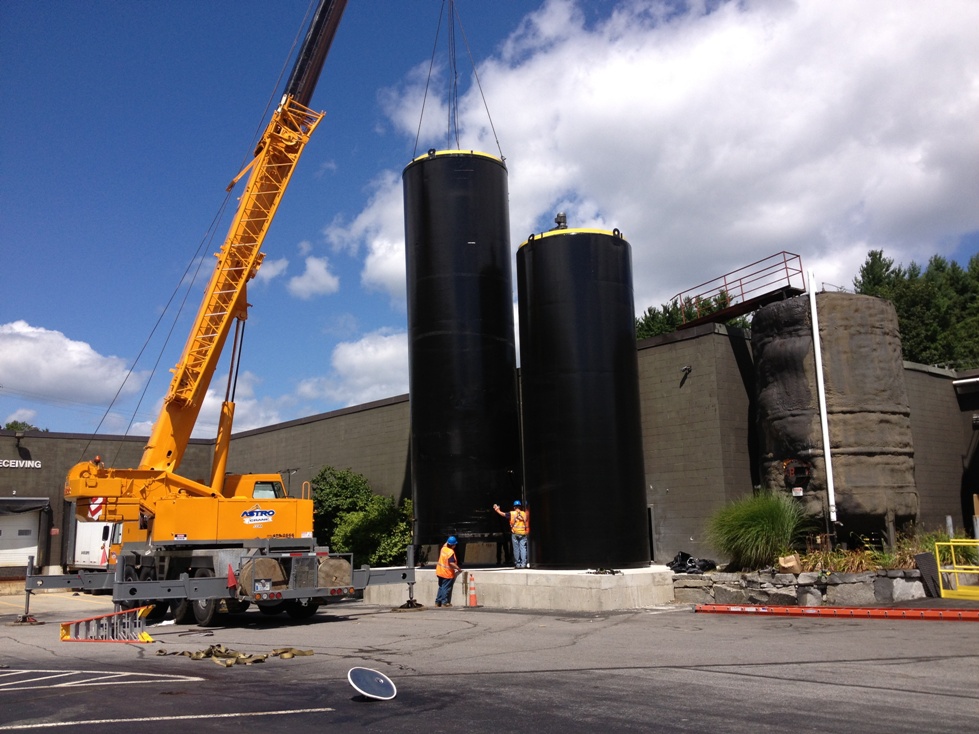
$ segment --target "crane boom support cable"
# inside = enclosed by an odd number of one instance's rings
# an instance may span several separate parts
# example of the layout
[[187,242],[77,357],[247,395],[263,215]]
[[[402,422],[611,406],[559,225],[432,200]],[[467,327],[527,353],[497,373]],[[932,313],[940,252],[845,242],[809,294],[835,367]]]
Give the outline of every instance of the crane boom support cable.
[[485,95],[480,82],[477,67],[460,17],[458,23],[473,71],[473,75],[485,109],[497,148],[500,154],[500,159],[506,161],[495,128]]
[[481,84],[472,51],[454,0],[443,0],[440,12],[429,70],[426,81],[412,155],[412,160],[417,156],[426,105],[434,71],[443,16],[448,6],[448,25],[447,34],[448,56],[447,67],[449,75],[446,106],[447,113],[446,148],[452,148],[454,140],[456,150],[462,148],[459,135],[459,86],[455,34],[455,26],[457,22],[466,48],[468,58],[473,71],[473,77],[479,92],[501,160],[505,159],[489,108],[485,93]]
[[[171,313],[173,317],[163,343],[157,351],[155,360],[135,406],[131,412],[123,435],[128,435],[134,423],[174,332],[178,321],[185,308],[192,287],[200,273],[203,261],[201,254],[206,244],[209,247],[217,233],[217,228],[230,200],[230,196],[225,194],[223,201],[197,246],[194,256],[189,260],[179,281],[172,291],[137,355],[95,429],[92,433],[93,437],[98,434],[101,427],[111,412],[128,380],[132,376],[167,314]],[[175,313],[170,309],[182,287],[184,287],[184,295]],[[79,460],[87,456],[92,442],[91,437],[79,455]],[[119,444],[113,457],[110,461],[110,466],[115,464],[123,445]],[[197,266],[192,277],[188,281],[188,276],[195,261]]]
[[448,116],[446,136],[446,148],[452,148],[452,139],[454,135],[456,149],[460,149],[458,129],[458,72],[456,58],[455,29],[455,5],[454,0],[449,0],[449,20],[447,29],[448,45],[448,51],[449,85],[447,110]]
[[445,2],[443,1],[438,21],[429,70],[426,80],[419,120],[413,149],[412,160],[417,156],[418,142],[420,138],[425,108],[434,68],[441,27],[442,19],[445,7]]

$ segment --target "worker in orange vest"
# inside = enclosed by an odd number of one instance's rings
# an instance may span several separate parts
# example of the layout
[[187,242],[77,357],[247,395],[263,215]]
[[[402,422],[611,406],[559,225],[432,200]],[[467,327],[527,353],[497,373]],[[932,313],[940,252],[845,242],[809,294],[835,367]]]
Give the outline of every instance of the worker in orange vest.
[[438,589],[435,603],[437,607],[452,607],[451,598],[453,586],[456,577],[462,570],[458,563],[455,550],[457,543],[456,536],[449,536],[446,543],[442,546],[436,568],[436,575],[438,579]]
[[508,520],[510,526],[515,568],[529,568],[528,541],[530,529],[529,510],[523,507],[520,501],[516,500],[513,504],[513,510],[508,513],[502,511],[498,505],[492,506],[496,513]]

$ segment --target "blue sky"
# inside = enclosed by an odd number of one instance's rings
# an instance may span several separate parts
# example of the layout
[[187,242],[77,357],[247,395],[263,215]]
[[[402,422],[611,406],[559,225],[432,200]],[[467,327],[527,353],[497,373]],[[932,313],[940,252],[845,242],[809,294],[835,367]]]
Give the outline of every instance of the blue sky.
[[[513,248],[564,209],[572,226],[619,227],[632,243],[637,311],[664,303],[677,292],[781,250],[796,252],[822,282],[847,286],[872,247],[905,264],[939,254],[964,262],[979,246],[979,4],[966,0],[923,5],[913,0],[705,3],[456,0],[509,175]],[[103,416],[223,203],[225,187],[249,155],[269,100],[277,100],[307,5],[306,0],[174,2],[4,0],[0,5],[0,393],[0,423],[21,419],[53,431],[74,432],[148,433],[202,292],[197,285],[152,378],[162,339],[153,338],[104,422]],[[417,151],[414,143],[442,0],[350,0],[311,106],[328,113],[307,148],[264,246],[265,265],[249,287],[250,309],[235,429],[243,430],[407,392],[401,172],[414,153],[446,145],[444,24]],[[461,146],[498,154],[461,33],[457,30]],[[205,281],[229,222],[230,210],[203,249]],[[217,399],[206,403],[197,435],[212,436]],[[223,393],[223,366],[213,387]]]

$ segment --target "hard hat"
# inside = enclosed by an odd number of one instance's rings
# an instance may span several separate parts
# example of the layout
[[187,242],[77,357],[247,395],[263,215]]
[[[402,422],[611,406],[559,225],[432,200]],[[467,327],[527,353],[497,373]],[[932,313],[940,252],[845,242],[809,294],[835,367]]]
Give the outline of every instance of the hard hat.
[[457,538],[454,536],[449,536],[447,540],[447,545],[456,545],[457,543]]
[[515,500],[513,504],[514,508],[515,507],[521,506],[521,501],[519,500]]

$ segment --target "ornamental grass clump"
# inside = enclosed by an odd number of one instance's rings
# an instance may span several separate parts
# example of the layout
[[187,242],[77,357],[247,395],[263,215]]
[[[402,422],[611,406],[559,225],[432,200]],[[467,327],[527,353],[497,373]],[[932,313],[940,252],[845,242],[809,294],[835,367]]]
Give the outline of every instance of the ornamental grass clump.
[[728,570],[757,570],[773,566],[780,555],[787,555],[802,541],[812,521],[806,516],[801,505],[785,494],[768,491],[738,500],[720,509],[709,519],[707,529],[707,541],[719,553],[729,558]]

